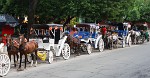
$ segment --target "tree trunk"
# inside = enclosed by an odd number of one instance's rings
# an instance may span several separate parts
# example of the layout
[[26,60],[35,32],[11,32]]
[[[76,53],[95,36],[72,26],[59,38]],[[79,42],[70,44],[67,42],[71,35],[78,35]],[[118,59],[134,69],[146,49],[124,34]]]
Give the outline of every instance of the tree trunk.
[[29,0],[29,8],[28,21],[28,25],[27,32],[28,30],[27,35],[27,39],[29,42],[30,30],[34,22],[34,16],[36,7],[38,0]]
[[75,16],[70,17],[72,16],[68,16],[67,19],[63,25],[63,29],[64,31],[64,27],[69,23],[70,23],[70,22],[74,17]]

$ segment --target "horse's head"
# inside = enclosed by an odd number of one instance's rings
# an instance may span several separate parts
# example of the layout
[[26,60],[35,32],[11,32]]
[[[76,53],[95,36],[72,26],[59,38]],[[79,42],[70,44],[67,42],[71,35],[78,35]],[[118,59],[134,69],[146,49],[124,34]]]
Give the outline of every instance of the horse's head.
[[11,35],[7,35],[6,40],[7,38],[7,46],[13,45],[12,44],[12,39]]
[[135,35],[135,31],[134,30],[130,30],[131,35]]
[[72,38],[68,33],[67,38],[67,42],[69,43]]
[[14,47],[19,48],[20,44],[18,39],[13,39],[13,46],[16,46]]
[[27,42],[26,37],[25,39],[24,34],[20,34],[19,39],[19,44],[25,44],[23,43]]
[[68,35],[67,39],[67,43],[70,43],[68,44],[73,43],[80,43],[80,40],[70,35]]

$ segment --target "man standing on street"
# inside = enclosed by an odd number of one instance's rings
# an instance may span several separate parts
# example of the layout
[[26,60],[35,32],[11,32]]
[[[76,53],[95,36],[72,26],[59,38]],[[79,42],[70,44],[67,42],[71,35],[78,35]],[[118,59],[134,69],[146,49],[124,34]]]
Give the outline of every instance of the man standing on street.
[[107,30],[105,26],[103,26],[101,30],[102,34],[102,37],[104,40]]

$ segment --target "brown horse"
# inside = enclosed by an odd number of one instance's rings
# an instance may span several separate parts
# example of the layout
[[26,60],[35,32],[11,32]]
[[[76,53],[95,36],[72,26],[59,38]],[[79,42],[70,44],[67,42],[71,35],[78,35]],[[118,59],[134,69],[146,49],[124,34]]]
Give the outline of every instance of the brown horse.
[[68,35],[67,39],[67,43],[68,43],[70,47],[73,51],[75,53],[78,55],[80,55],[81,44],[79,39],[74,37],[70,35]]
[[[10,34],[9,36],[8,34],[7,38],[6,42],[7,40],[7,51],[9,56],[10,62],[11,60],[11,55],[13,55],[14,59],[14,66],[16,67],[17,62],[19,57],[18,53],[19,51],[19,44],[17,39],[15,39],[13,40]],[[16,57],[14,56],[17,56],[17,60],[16,62]]]
[[22,54],[23,55],[25,55],[25,67],[23,68],[26,68],[27,54],[31,54],[32,58],[31,65],[32,66],[34,58],[33,52],[34,53],[35,51],[36,60],[35,64],[37,65],[37,54],[38,44],[34,41],[32,41],[26,42],[26,37],[25,39],[24,35],[20,35],[19,37],[20,43],[19,49],[20,55],[20,62],[19,69],[17,70],[21,70]]

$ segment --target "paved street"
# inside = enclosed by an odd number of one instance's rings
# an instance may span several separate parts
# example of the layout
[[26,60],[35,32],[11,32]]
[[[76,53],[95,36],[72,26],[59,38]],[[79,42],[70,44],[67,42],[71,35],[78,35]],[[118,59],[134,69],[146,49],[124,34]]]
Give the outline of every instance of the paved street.
[[141,45],[135,45],[131,47],[121,48],[120,49],[108,50],[100,53],[98,52],[94,52],[93,54],[89,55],[83,55],[75,57],[76,58],[72,57],[71,59],[67,60],[63,61],[65,60],[60,59],[56,61],[52,64],[48,64],[44,63],[40,64],[36,67],[28,67],[23,71],[18,71],[14,68],[11,68],[11,70],[8,74],[8,75],[3,78],[150,78],[150,43],[145,43]]

